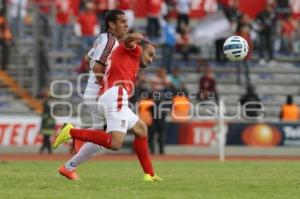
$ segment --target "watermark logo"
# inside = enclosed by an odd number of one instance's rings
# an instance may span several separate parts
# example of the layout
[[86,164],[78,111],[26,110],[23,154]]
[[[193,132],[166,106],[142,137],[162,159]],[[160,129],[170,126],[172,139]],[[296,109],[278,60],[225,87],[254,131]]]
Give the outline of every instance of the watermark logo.
[[[205,93],[206,101],[199,101],[198,98],[201,97],[202,93],[190,92],[188,95],[183,92],[178,92],[175,94],[172,92],[142,92],[139,96],[140,99],[150,99],[154,101],[152,105],[152,115],[153,119],[164,119],[167,115],[180,120],[216,120],[220,119],[225,120],[238,120],[242,119],[251,120],[259,120],[263,119],[265,112],[263,102],[249,102],[242,104],[238,101],[237,101],[232,110],[227,110],[225,105],[216,101],[215,93]],[[89,79],[89,84],[84,83],[89,76],[88,74],[80,74],[77,79],[76,85],[75,87],[71,81],[63,80],[56,80],[51,83],[50,88],[51,96],[56,99],[51,105],[51,115],[55,118],[59,119],[61,117],[72,117],[73,115],[77,115],[77,120],[80,125],[87,126],[94,126],[96,122],[94,117],[92,122],[84,121],[82,117],[87,114],[100,113],[101,117],[103,118],[107,118],[107,107],[117,107],[117,99],[112,98],[104,105],[98,102],[100,85],[97,83],[91,83]],[[133,82],[125,82],[119,81],[114,83],[117,85],[127,85],[132,91],[131,96],[135,95],[135,87]],[[141,106],[140,102],[125,104],[125,107],[135,110],[137,116]],[[173,102],[172,99],[177,96],[184,96],[189,100],[182,102]],[[101,84],[104,86],[103,90],[107,89],[109,85],[105,84]],[[119,114],[115,111],[109,114]],[[181,110],[181,108],[185,110],[184,115]],[[103,119],[99,123],[103,124]],[[77,100],[77,104],[73,102]]]

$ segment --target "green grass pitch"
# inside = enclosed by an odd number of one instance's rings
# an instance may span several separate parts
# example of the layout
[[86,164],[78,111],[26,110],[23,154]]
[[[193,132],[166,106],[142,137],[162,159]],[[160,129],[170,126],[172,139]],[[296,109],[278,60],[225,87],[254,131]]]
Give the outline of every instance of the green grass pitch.
[[223,163],[208,161],[157,161],[154,163],[158,174],[166,180],[164,182],[156,183],[143,183],[141,169],[136,161],[92,161],[82,165],[78,168],[78,172],[82,178],[78,181],[69,181],[62,177],[57,172],[57,168],[63,163],[58,161],[48,161],[4,162],[0,162],[0,199],[33,199],[37,198],[50,199],[80,199],[115,198],[119,199],[124,198],[149,198],[153,199],[166,198],[170,198],[174,199],[178,198],[229,199],[291,199],[300,197],[300,162],[292,161],[288,162],[280,161],[273,161],[269,162],[259,161],[252,162],[248,161],[243,162],[239,161],[227,162]]

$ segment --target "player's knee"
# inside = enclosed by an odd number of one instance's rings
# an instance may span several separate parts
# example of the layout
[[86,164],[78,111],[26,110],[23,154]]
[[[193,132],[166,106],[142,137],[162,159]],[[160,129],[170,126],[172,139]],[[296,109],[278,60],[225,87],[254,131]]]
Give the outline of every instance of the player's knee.
[[117,151],[118,150],[122,147],[123,143],[122,141],[113,139],[111,145],[110,149]]

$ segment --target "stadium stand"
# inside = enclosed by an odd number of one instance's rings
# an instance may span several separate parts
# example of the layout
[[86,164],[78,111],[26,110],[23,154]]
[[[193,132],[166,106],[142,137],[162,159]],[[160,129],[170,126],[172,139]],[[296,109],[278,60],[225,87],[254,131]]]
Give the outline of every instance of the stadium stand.
[[[254,64],[250,68],[250,78],[265,106],[266,120],[274,120],[278,119],[280,105],[284,103],[286,94],[293,95],[296,103],[300,106],[300,90],[299,86],[300,80],[300,69],[297,65],[297,59],[294,60],[289,57],[279,56],[280,60],[261,66],[258,61],[254,56]],[[17,113],[28,113],[38,111],[40,105],[36,102],[29,102],[21,96],[28,91],[33,96],[37,96],[38,93],[35,87],[35,69],[36,65],[35,61],[34,49],[36,44],[34,20],[33,23],[26,26],[25,34],[27,37],[20,39],[12,48],[13,53],[10,58],[10,64],[7,71],[8,75],[16,80],[22,89],[27,90],[22,92],[14,90],[2,80],[0,89],[2,107],[8,105],[5,109],[0,110],[6,112],[9,106],[13,107]],[[241,95],[245,93],[245,84],[236,84],[236,68],[233,64],[227,63],[220,64],[213,61],[214,46],[201,46],[199,53],[191,54],[188,66],[183,63],[181,59],[181,54],[176,53],[174,57],[174,66],[181,69],[181,77],[189,92],[198,92],[198,82],[202,74],[197,70],[203,66],[197,64],[200,59],[208,59],[214,71],[219,95],[224,98],[228,112],[233,113],[236,111],[236,104]],[[80,41],[74,34],[71,26],[68,30],[68,50],[62,51],[51,48],[51,38],[45,39],[46,51],[49,67],[49,71],[47,72],[48,84],[56,80],[67,80],[71,82],[73,88],[77,88],[80,84],[79,91],[76,89],[72,89],[72,96],[68,99],[74,108],[83,101],[80,95],[84,90],[85,85],[84,80],[80,81],[77,79],[79,75],[76,70],[79,65],[78,53],[76,49],[80,48]],[[55,94],[65,94],[69,92],[69,85],[60,84],[54,88]],[[146,19],[142,18],[137,18],[135,25],[136,29],[145,32]],[[153,74],[156,67],[160,67],[161,52],[158,48],[158,58],[151,68],[146,70],[147,74]],[[78,113],[77,109],[73,109],[72,115],[75,117]],[[55,24],[51,18],[50,22],[51,28],[55,28]],[[67,114],[62,110],[58,110],[62,115]],[[60,99],[56,98],[55,101],[65,101],[65,99]],[[191,24],[196,24],[195,20],[192,20]],[[69,111],[66,107],[65,111]]]
[[[291,63],[283,62],[277,62],[276,65],[268,65],[261,67],[257,65],[250,68],[250,77],[254,85],[266,108],[266,120],[274,120],[279,117],[280,105],[284,103],[286,94],[291,94],[294,96],[296,103],[300,105],[300,90],[299,86],[300,80],[300,68]],[[238,99],[245,91],[245,86],[236,83],[236,66],[214,66],[215,77],[217,81],[217,88],[220,95],[224,98],[227,109],[230,113],[234,113],[236,104]],[[78,85],[77,79],[78,75],[76,71],[78,65],[76,52],[70,51],[61,52],[53,51],[49,51],[48,56],[50,68],[49,75],[50,82],[57,80],[69,80],[72,84],[74,88]],[[25,89],[32,92],[33,86],[32,76],[33,68],[32,56],[28,54],[25,55],[16,50],[14,57],[12,57],[8,72],[11,76],[18,80],[19,84]],[[187,67],[185,66],[181,68],[181,76],[189,92],[198,92],[198,82],[201,76],[201,73],[195,73],[196,68],[192,66]],[[30,106],[28,107],[22,101],[18,99],[18,95],[11,93],[8,95],[4,93],[9,93],[9,89],[2,84],[1,89],[1,102],[9,98],[15,100],[9,101],[10,106],[14,108],[18,112],[30,112]],[[72,96],[71,99],[73,107],[76,107],[82,100],[75,89]],[[55,93],[64,94],[69,92],[69,88],[64,85],[56,88]],[[30,52],[30,46],[34,44],[27,40],[22,43],[27,52]],[[160,67],[158,60],[151,68],[147,69],[147,73],[153,73],[156,67]],[[70,41],[70,46],[78,46],[78,40],[75,38]],[[195,64],[199,55],[190,57],[191,63]],[[176,54],[174,63],[180,63],[181,58],[179,54]],[[80,81],[81,94],[84,90],[84,81]],[[17,66],[22,65],[22,70]],[[0,111],[5,113],[5,108]],[[77,115],[75,111],[72,115]],[[9,105],[6,109],[9,110]]]

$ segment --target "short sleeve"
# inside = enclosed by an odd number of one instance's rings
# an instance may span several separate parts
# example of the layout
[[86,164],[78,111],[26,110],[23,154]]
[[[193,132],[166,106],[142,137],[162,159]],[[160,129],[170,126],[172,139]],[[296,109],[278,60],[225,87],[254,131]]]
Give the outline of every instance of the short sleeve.
[[91,55],[91,58],[96,61],[103,64],[104,65],[106,65],[107,60],[112,51],[115,44],[116,40],[113,35],[108,33],[109,34],[104,34],[99,36],[95,42],[93,48],[93,52],[90,53],[89,56]]

